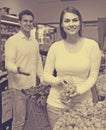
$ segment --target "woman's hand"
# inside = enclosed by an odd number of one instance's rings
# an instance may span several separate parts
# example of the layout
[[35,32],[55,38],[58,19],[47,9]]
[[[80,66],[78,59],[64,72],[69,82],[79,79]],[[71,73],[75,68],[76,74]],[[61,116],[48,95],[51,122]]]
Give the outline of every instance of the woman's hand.
[[66,103],[64,104],[69,104],[71,102],[71,98],[75,96],[76,96],[76,87],[74,83],[70,81],[71,82],[67,82],[66,80],[64,80],[60,83],[62,83],[63,87],[60,93],[61,102]]

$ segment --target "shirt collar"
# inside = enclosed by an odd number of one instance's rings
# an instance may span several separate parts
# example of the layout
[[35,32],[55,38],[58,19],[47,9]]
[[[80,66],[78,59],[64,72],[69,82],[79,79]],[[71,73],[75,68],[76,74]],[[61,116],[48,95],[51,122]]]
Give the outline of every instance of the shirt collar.
[[[21,30],[17,33],[21,36],[19,37],[23,39],[28,39]],[[33,38],[31,37],[30,35],[29,40]]]

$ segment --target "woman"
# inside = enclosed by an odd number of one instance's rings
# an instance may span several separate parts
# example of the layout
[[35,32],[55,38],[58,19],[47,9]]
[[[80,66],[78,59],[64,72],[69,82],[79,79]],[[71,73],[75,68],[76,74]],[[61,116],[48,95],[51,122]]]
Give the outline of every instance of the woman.
[[[84,37],[83,38],[81,33],[82,31],[82,18],[80,13],[76,8],[70,7],[66,7],[62,12],[60,16],[60,29],[61,35],[63,39],[54,43],[50,48],[48,53],[44,70],[44,81],[50,84],[51,84],[51,88],[50,93],[47,100],[47,109],[52,129],[55,123],[59,117],[59,114],[70,105],[70,109],[71,107],[72,106],[76,106],[85,102],[93,103],[92,98],[91,88],[94,86],[97,79],[101,60],[101,56],[98,44],[96,41]],[[75,92],[72,97],[72,94],[71,96],[71,100],[69,104],[61,102],[61,98],[60,93],[64,86],[64,81],[69,82],[73,81],[75,86]],[[55,68],[57,72],[57,77],[53,76],[53,72]]]

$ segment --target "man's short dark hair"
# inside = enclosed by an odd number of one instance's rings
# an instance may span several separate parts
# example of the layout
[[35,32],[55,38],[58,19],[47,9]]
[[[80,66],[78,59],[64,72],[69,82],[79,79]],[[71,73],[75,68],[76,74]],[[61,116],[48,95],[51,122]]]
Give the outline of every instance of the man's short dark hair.
[[33,21],[34,19],[34,14],[29,10],[24,10],[20,12],[19,15],[19,20],[20,22],[24,14],[25,15],[29,15],[33,17]]

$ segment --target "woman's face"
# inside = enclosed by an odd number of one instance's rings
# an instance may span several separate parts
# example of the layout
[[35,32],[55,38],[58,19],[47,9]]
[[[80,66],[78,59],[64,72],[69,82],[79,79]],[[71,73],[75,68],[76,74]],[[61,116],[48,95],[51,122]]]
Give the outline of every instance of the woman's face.
[[78,33],[80,29],[80,21],[77,15],[73,13],[67,12],[66,12],[63,17],[63,19],[62,26],[64,30],[66,33],[67,34],[73,35],[78,34]]

